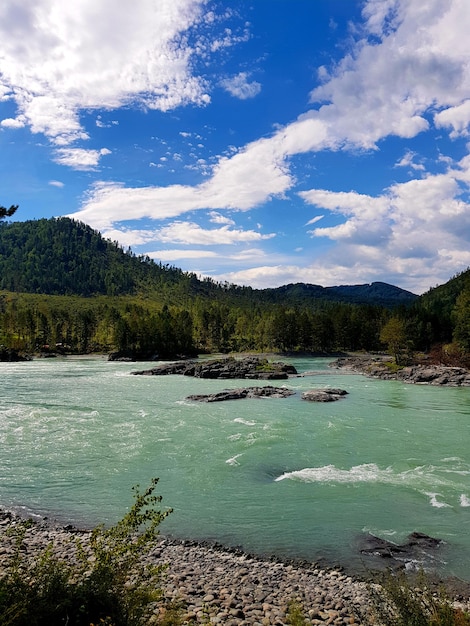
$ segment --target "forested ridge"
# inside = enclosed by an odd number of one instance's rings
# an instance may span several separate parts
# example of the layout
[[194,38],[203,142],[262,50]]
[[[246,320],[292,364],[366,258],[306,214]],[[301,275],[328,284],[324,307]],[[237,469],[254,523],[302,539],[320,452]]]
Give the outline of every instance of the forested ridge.
[[427,350],[453,342],[459,350],[470,350],[470,335],[465,323],[470,305],[470,282],[467,271],[419,298],[411,293],[385,283],[324,287],[302,283],[260,290],[198,278],[195,274],[136,255],[103,237],[87,225],[65,218],[21,222],[0,222],[0,346],[26,352],[62,351],[67,353],[116,352],[136,358],[171,358],[205,352],[222,352],[256,350],[297,351],[327,353],[343,350],[380,350],[394,342],[401,354],[415,350]]

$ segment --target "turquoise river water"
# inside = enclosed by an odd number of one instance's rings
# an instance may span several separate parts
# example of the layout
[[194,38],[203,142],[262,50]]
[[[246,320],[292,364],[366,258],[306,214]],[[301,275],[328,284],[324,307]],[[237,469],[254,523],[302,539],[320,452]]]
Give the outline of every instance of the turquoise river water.
[[[0,365],[2,381],[0,399],[0,506],[80,525],[115,522],[132,502],[132,485],[148,486],[151,477],[159,477],[158,492],[163,495],[163,505],[175,509],[162,525],[161,532],[183,538],[215,541],[256,553],[337,562],[360,567],[357,538],[366,531],[401,544],[413,530],[446,540],[435,556],[439,572],[470,579],[470,389],[418,386],[342,373],[328,367],[330,359],[289,359],[303,376],[279,382],[298,393],[287,399],[252,399],[215,403],[192,403],[185,400],[188,394],[213,392],[232,387],[249,386],[258,382],[202,380],[179,376],[147,377],[129,375],[132,370],[153,367],[151,363],[113,363],[101,358],[67,358]],[[317,387],[341,387],[350,394],[336,403],[319,404],[301,401],[300,392]]]

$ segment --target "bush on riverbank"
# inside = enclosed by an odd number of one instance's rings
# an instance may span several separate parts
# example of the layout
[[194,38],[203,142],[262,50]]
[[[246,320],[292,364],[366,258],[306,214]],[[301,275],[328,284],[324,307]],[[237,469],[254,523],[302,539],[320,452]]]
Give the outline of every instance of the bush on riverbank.
[[371,596],[372,600],[371,613],[365,622],[371,625],[392,626],[470,626],[470,614],[466,613],[459,608],[455,608],[442,590],[435,591],[426,576],[422,573],[415,579],[407,577],[404,573],[390,573],[385,575],[380,585],[372,585],[371,590]]
[[154,507],[162,498],[153,494],[158,480],[153,478],[150,486],[142,493],[134,486],[134,503],[127,514],[115,525],[109,528],[99,526],[91,533],[89,549],[77,538],[76,560],[66,561],[55,555],[52,544],[35,559],[29,559],[25,553],[23,539],[30,523],[24,522],[15,527],[15,550],[0,582],[0,625],[5,626],[92,626],[135,626],[145,623],[152,613],[153,603],[161,599],[162,595],[159,584],[164,567],[160,565],[148,565],[141,557],[155,544],[159,525],[172,510],[160,511]]

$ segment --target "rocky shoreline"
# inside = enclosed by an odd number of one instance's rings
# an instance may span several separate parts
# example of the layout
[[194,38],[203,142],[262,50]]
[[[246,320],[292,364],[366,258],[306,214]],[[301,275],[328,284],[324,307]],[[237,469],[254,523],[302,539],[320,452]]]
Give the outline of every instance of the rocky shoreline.
[[[286,612],[291,601],[300,603],[310,624],[361,624],[360,616],[369,602],[368,585],[336,569],[326,570],[309,563],[286,562],[273,558],[265,559],[247,554],[238,549],[225,548],[217,544],[189,541],[160,537],[157,545],[142,558],[158,564],[168,564],[162,586],[166,600],[181,603],[185,622],[236,625],[281,625],[286,623]],[[64,560],[73,559],[76,552],[75,537],[86,547],[91,531],[56,525],[46,521],[32,523],[26,532],[21,553],[28,558],[34,559],[52,543],[57,557]],[[19,524],[21,519],[7,511],[0,513],[0,575],[9,555],[14,551],[14,539],[6,531]]]
[[[285,625],[289,604],[295,602],[302,606],[308,624],[362,625],[375,623],[368,620],[373,602],[371,594],[372,587],[380,593],[380,587],[349,575],[340,568],[324,568],[314,563],[283,560],[274,557],[264,558],[248,554],[237,548],[227,548],[213,543],[181,540],[161,536],[151,551],[141,557],[154,564],[168,564],[161,584],[166,599],[182,606],[184,623],[266,626],[273,624],[279,626]],[[21,553],[28,558],[34,559],[50,545],[59,559],[68,560],[75,558],[77,536],[85,548],[90,536],[90,531],[52,523],[46,519],[32,523],[26,532]],[[0,511],[0,575],[14,549],[14,538],[7,531],[21,522],[20,518],[10,512]],[[470,610],[470,590],[466,587],[452,590],[456,606]],[[155,607],[156,616],[162,607]]]
[[398,380],[406,383],[417,384],[427,384],[437,386],[470,387],[470,371],[464,368],[439,365],[416,364],[398,368],[390,368],[390,357],[365,355],[359,356],[341,357],[331,363],[330,367],[347,371],[360,373],[370,377],[385,380]]

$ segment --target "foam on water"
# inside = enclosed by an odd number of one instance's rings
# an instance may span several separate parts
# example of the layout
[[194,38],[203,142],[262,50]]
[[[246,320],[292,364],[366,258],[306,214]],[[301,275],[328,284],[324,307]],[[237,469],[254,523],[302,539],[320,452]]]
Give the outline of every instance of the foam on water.
[[235,418],[233,421],[236,423],[240,423],[247,426],[255,426],[257,422],[248,420],[241,418]]
[[438,497],[442,497],[442,494],[429,492],[424,492],[424,494],[428,496],[430,499],[430,505],[436,508],[449,508],[453,505],[451,505],[445,502],[442,502],[437,499]]
[[226,464],[233,466],[237,466],[241,464],[236,460],[243,455],[242,454],[241,452],[240,454],[238,454],[233,457],[226,460]]
[[285,473],[275,479],[276,482],[288,479],[308,483],[346,483],[369,482],[390,482],[394,474],[392,468],[387,468],[381,471],[376,464],[370,464],[364,464],[353,467],[349,470],[340,469],[333,465],[328,465],[315,468],[307,468]]
[[427,466],[418,466],[412,469],[398,472],[391,466],[382,469],[376,463],[368,463],[351,467],[350,469],[342,469],[330,464],[322,467],[307,468],[285,473],[275,478],[276,482],[284,480],[292,480],[307,483],[330,483],[342,484],[367,483],[384,484],[398,486],[406,486],[414,489],[418,489],[430,496],[432,505],[436,507],[446,507],[451,505],[437,501],[438,493],[428,493],[426,487],[442,487],[455,489],[457,485],[452,481],[438,476],[439,471],[449,471],[440,467],[431,465]]
[[470,497],[465,494],[461,494],[460,497],[460,503],[461,507],[470,507]]

